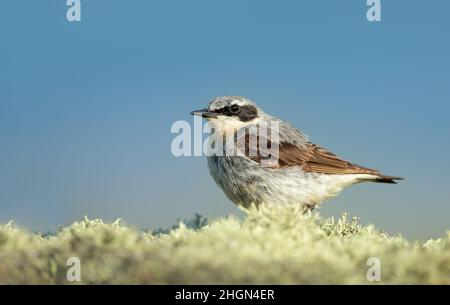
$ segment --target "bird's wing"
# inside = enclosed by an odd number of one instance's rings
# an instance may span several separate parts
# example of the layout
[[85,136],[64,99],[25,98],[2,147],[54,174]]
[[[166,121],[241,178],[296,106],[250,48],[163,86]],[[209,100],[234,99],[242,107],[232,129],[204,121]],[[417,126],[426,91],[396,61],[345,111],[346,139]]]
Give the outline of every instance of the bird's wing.
[[[308,138],[299,131],[287,124],[280,126],[280,130],[285,129],[282,134],[274,139],[272,136],[273,131],[269,131],[266,136],[260,134],[257,128],[252,131],[241,133],[237,137],[237,149],[240,154],[266,167],[276,169],[292,167],[300,167],[304,172],[324,174],[363,174],[374,175],[369,180],[376,182],[387,183],[396,183],[395,180],[401,180],[404,178],[383,175],[379,171],[361,166],[347,161],[319,146],[309,142]],[[270,160],[266,163],[262,161]]]
[[312,143],[308,142],[302,147],[287,143],[279,143],[278,154],[278,168],[294,166],[299,166],[306,172],[310,172],[328,174],[370,174],[379,175],[380,173],[376,170],[371,169],[354,164],[343,159],[330,152],[323,148]]
[[295,166],[301,167],[303,171],[307,172],[329,174],[367,174],[380,175],[379,171],[357,165],[347,161],[339,157],[323,148],[308,141],[304,141],[300,143],[296,142],[290,142],[286,139],[280,137],[278,141],[274,141],[268,137],[261,136],[261,134],[253,134],[250,132],[238,138],[237,144],[238,150],[248,158],[259,163],[263,160],[270,158],[277,161],[270,167],[275,168],[285,168]]

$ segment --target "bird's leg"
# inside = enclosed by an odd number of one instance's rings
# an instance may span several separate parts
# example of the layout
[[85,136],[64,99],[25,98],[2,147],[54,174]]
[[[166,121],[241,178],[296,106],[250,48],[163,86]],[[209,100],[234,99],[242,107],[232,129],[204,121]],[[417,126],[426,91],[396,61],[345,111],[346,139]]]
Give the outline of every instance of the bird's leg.
[[303,215],[307,214],[309,212],[315,211],[313,210],[316,208],[316,204],[312,203],[314,204],[307,204],[303,213]]

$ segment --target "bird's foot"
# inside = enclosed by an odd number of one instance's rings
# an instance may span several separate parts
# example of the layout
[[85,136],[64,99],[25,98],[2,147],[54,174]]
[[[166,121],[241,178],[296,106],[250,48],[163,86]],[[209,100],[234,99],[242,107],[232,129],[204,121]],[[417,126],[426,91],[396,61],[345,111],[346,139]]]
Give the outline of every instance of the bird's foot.
[[306,214],[314,211],[316,207],[316,204],[307,204],[305,207],[305,209],[303,213],[304,216]]

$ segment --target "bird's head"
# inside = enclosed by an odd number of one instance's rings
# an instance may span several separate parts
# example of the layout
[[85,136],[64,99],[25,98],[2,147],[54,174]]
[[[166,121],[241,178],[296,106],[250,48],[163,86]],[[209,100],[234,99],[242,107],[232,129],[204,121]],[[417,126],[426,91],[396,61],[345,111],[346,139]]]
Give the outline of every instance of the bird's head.
[[255,103],[244,97],[238,96],[224,96],[215,98],[209,103],[208,108],[191,112],[191,114],[201,116],[209,121],[213,126],[215,128],[222,132],[232,132],[249,125],[258,123],[265,115],[263,111]]

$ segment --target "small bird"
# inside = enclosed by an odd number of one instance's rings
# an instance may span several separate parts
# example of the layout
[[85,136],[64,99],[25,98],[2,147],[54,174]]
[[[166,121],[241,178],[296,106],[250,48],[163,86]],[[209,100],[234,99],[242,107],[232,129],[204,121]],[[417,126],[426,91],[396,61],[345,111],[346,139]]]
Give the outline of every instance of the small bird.
[[[247,208],[252,205],[269,204],[299,204],[305,211],[312,210],[325,201],[339,194],[344,188],[357,183],[364,182],[395,183],[403,178],[383,175],[379,171],[360,166],[345,160],[317,145],[310,142],[307,136],[299,130],[286,122],[267,114],[253,102],[242,96],[224,96],[215,98],[209,103],[208,108],[191,112],[191,114],[203,117],[211,124],[213,131],[209,139],[210,143],[223,140],[225,136],[232,135],[234,139],[243,139],[243,145],[237,145],[238,149],[245,153],[237,154],[217,153],[209,155],[207,159],[210,174],[216,183],[231,201],[240,206]],[[258,143],[265,140],[269,142],[267,146],[259,145],[255,148],[250,147],[249,130],[260,130],[252,127],[263,126],[277,126],[277,141],[258,135]],[[261,147],[277,147],[276,162],[270,166],[261,166],[265,155]],[[244,129],[248,133],[241,133]],[[268,134],[274,130],[269,130]]]

